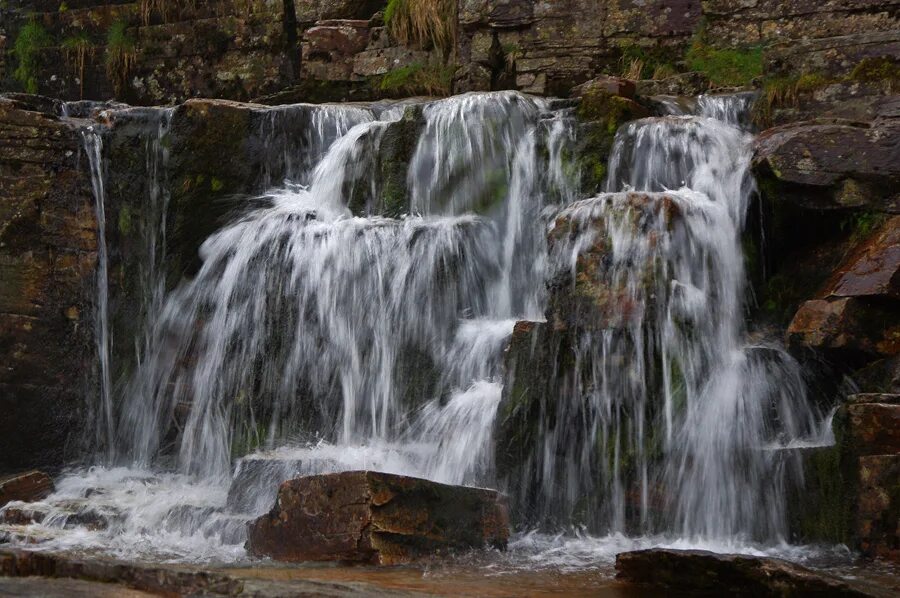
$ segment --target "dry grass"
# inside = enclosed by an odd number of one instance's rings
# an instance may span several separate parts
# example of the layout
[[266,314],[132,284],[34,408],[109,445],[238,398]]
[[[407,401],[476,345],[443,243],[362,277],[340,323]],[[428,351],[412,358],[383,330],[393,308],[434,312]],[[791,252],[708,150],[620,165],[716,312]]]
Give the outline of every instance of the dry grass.
[[424,49],[438,49],[446,57],[454,50],[457,34],[457,0],[389,0],[385,13],[385,21],[393,38],[403,45],[414,46]]
[[640,58],[633,58],[624,63],[624,67],[622,73],[622,77],[632,80],[641,80],[645,65],[645,61]]

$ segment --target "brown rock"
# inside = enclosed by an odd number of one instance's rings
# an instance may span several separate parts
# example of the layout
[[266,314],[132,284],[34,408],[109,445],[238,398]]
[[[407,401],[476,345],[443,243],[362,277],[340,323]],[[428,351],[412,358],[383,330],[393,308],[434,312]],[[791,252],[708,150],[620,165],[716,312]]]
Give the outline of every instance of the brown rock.
[[900,299],[900,215],[891,218],[873,235],[857,247],[835,272],[832,278],[826,286],[825,296],[840,297],[880,296],[887,298]]
[[19,474],[0,478],[0,508],[12,501],[34,502],[47,496],[53,491],[54,487],[52,480],[46,473],[35,470]]
[[620,77],[606,76],[601,76],[577,86],[572,89],[572,97],[581,97],[586,94],[599,92],[624,97],[630,99],[634,99],[636,91],[635,82],[631,80]]
[[667,590],[689,592],[693,595],[740,596],[867,596],[862,592],[857,590],[840,580],[779,559],[715,553],[695,550],[650,549],[617,554],[615,567],[618,579],[634,583],[651,585]]
[[859,460],[859,489],[857,523],[857,531],[860,549],[868,556],[885,558],[900,562],[900,454],[863,456]]
[[861,299],[850,297],[844,298],[810,300],[803,304],[795,315],[787,330],[787,342],[792,347],[807,347],[841,356],[861,356],[868,360],[880,356],[890,356],[900,353],[900,321],[896,310],[890,306],[867,302]]
[[299,478],[282,483],[273,511],[251,523],[247,547],[251,554],[287,561],[351,561],[381,564],[397,564],[446,550],[476,548],[487,546],[505,547],[509,532],[505,498],[495,491],[440,484],[421,479],[369,471],[356,471]]
[[847,406],[849,441],[855,453],[860,456],[879,455],[900,455],[900,395],[856,395]]

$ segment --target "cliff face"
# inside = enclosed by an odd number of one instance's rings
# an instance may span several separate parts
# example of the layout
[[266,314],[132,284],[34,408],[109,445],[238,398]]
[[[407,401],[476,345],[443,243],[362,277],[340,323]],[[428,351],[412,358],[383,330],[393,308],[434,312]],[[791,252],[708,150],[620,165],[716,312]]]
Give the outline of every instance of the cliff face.
[[79,422],[85,421],[86,401],[94,375],[93,304],[94,269],[97,253],[96,222],[89,178],[76,124],[61,121],[40,111],[45,108],[0,97],[0,305],[0,414],[0,471],[33,466],[57,466],[76,454],[82,437]]
[[121,99],[134,104],[168,104],[199,96],[249,101],[280,93],[270,101],[365,99],[425,92],[435,94],[476,90],[515,89],[540,94],[567,95],[571,87],[603,73],[629,71],[633,77],[663,79],[684,71],[707,70],[714,85],[746,84],[765,71],[780,74],[842,69],[866,56],[897,55],[900,4],[892,0],[792,0],[788,2],[769,0],[615,0],[600,3],[593,0],[459,0],[444,17],[452,38],[447,45],[400,34],[406,45],[396,39],[400,26],[385,25],[385,2],[330,0],[202,0],[171,2],[73,0],[69,2],[7,2],[0,28],[0,76],[4,89],[23,88],[67,99]]

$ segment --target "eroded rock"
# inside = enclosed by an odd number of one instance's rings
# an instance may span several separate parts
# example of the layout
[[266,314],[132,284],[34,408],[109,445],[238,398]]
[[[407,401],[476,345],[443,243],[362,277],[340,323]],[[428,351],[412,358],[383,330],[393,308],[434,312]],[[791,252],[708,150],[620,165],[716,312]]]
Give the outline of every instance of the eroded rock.
[[803,596],[822,595],[855,597],[868,595],[840,580],[779,559],[729,554],[719,554],[705,551],[693,550],[651,549],[617,554],[615,567],[618,579],[639,584],[645,584],[672,591],[690,592],[694,595],[765,596]]
[[46,497],[53,491],[54,487],[52,480],[46,473],[36,470],[0,478],[0,508],[12,501],[32,502]]
[[421,479],[369,471],[356,471],[296,478],[281,485],[276,503],[271,512],[251,523],[247,548],[251,554],[287,561],[348,561],[388,564],[404,563],[432,554],[455,549],[481,548],[486,546],[505,547],[509,532],[505,497],[491,490],[445,485]]

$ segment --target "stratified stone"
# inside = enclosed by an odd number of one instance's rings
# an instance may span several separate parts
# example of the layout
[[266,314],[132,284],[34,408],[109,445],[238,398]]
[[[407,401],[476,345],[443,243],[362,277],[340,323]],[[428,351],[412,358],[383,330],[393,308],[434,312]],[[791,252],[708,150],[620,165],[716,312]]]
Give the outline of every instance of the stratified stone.
[[355,471],[304,477],[287,481],[280,487],[277,501],[271,512],[250,524],[247,548],[251,554],[290,562],[313,561],[351,561],[378,564],[400,564],[447,550],[506,546],[509,526],[505,497],[491,490],[445,485],[421,479],[369,471]]
[[857,531],[860,549],[868,556],[886,558],[900,563],[900,454],[863,456],[859,460],[859,490],[857,524]]
[[47,496],[53,491],[54,487],[52,480],[46,473],[37,470],[0,478],[0,508],[10,502],[15,501],[31,502],[39,500]]
[[848,438],[854,453],[860,456],[887,455],[900,455],[900,395],[870,394],[852,396],[846,408],[848,416]]
[[631,583],[652,585],[657,588],[673,591],[700,593],[704,595],[753,596],[842,596],[851,597],[868,595],[840,580],[779,559],[716,553],[694,550],[650,549],[623,553],[616,556],[617,578]]

